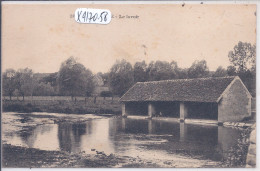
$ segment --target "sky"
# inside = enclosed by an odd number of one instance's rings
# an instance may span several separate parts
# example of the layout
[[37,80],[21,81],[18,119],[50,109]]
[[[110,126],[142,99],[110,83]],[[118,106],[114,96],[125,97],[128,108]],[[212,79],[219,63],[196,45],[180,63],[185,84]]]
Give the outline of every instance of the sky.
[[[228,52],[240,41],[256,44],[256,5],[228,4],[216,5],[210,4],[187,4],[183,6],[179,4],[110,4],[2,4],[2,72],[9,68],[17,69],[27,67],[33,69],[34,72],[47,73],[57,72],[59,70],[61,63],[71,56],[76,57],[83,65],[94,73],[101,72],[108,72],[112,65],[118,60],[125,59],[133,64],[138,61],[145,60],[147,63],[158,60],[171,62],[173,60],[177,62],[179,67],[185,68],[190,67],[195,60],[206,60],[210,71],[214,71],[219,66],[227,67],[230,63],[228,59]],[[88,8],[109,9],[114,16],[139,16],[138,19],[126,19],[112,18],[111,22],[106,25],[88,24],[81,24],[76,22],[70,15],[74,13],[77,8]]]

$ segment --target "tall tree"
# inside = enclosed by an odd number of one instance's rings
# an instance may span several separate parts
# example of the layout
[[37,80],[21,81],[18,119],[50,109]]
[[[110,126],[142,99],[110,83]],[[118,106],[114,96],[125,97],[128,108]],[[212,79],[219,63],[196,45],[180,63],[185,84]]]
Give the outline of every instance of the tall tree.
[[251,43],[243,42],[239,41],[237,45],[234,46],[233,51],[230,51],[228,55],[230,63],[233,65],[232,71],[235,67],[235,74],[233,75],[238,75],[244,83],[253,96],[255,96],[256,82],[256,48],[255,44],[252,45]]
[[23,100],[24,100],[24,96],[33,96],[33,92],[37,84],[37,82],[35,78],[33,76],[33,71],[31,69],[27,68],[23,69],[19,69],[17,72],[17,78],[18,82],[17,84],[17,88],[19,92],[19,94],[23,96]]
[[3,74],[3,92],[4,94],[9,96],[10,100],[12,100],[12,96],[17,86],[16,71],[12,69],[7,69]]
[[238,41],[240,42],[236,45],[234,47],[233,51],[230,51],[228,55],[229,59],[229,61],[233,64],[237,71],[238,72],[243,72],[247,70],[255,67],[256,51],[256,47],[255,45],[251,45],[251,43],[244,42]]
[[134,82],[143,82],[147,81],[147,63],[146,65],[145,61],[141,61],[143,62],[136,62],[134,66]]
[[94,88],[93,77],[92,72],[84,67],[81,63],[77,62],[75,58],[71,57],[66,60],[66,61],[62,63],[60,69],[58,73],[58,83],[60,94],[64,95],[68,95],[72,97],[72,101],[75,96],[85,96],[91,94]]
[[113,94],[121,96],[122,95],[133,85],[134,81],[134,75],[132,65],[124,59],[120,61],[116,61],[116,62],[112,67],[110,70],[109,75],[109,85],[113,93]]
[[166,80],[171,79],[173,78],[173,74],[174,72],[172,66],[175,66],[173,62],[172,65],[168,62],[164,61],[158,61],[154,62],[152,61],[149,65],[147,70],[149,79],[149,81],[153,81]]
[[198,60],[194,61],[192,65],[188,70],[188,74],[189,78],[199,78],[208,77],[209,75],[209,70],[207,64],[207,62],[205,60],[197,61]]
[[237,69],[233,66],[228,66],[227,69],[227,75],[229,76],[233,76],[237,75],[236,70]]
[[178,65],[176,61],[172,61],[171,63],[170,61],[171,71],[171,79],[175,79],[179,78],[180,68],[179,69]]

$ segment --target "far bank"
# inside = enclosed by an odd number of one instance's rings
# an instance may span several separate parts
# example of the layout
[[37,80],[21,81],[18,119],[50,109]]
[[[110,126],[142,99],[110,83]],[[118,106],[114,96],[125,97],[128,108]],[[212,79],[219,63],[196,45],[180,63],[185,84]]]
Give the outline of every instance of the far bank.
[[88,113],[97,114],[121,114],[121,107],[117,97],[111,98],[113,97],[76,97],[72,100],[70,96],[35,96],[31,97],[27,95],[24,99],[24,101],[22,97],[13,97],[11,101],[8,97],[2,97],[3,112],[38,112],[61,113],[65,113],[84,114]]

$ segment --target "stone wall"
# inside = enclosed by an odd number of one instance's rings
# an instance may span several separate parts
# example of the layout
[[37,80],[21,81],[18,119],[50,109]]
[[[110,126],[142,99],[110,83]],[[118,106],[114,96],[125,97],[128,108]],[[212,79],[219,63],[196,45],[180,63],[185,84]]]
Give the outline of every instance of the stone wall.
[[254,124],[253,128],[252,126],[253,130],[251,133],[250,138],[249,142],[250,140],[250,144],[248,150],[246,165],[247,168],[251,168],[254,167],[252,168],[256,167],[256,125]]
[[251,99],[250,95],[248,95],[246,90],[243,86],[241,81],[239,80],[235,80],[235,81],[225,94],[224,94],[222,99],[220,101],[218,107],[218,121],[220,122],[224,122],[239,121],[243,119],[245,117],[251,116]]

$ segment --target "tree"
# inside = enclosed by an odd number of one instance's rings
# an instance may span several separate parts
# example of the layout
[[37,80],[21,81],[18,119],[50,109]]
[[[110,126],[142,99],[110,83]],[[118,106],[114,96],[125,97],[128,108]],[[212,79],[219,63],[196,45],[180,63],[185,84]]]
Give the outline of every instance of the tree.
[[228,66],[227,69],[227,75],[229,76],[233,76],[237,75],[236,70],[237,69],[233,66]]
[[94,88],[93,77],[92,72],[84,67],[82,64],[78,63],[74,57],[71,57],[62,63],[60,69],[58,73],[58,84],[59,90],[61,95],[67,95],[71,96],[72,100],[76,96],[85,96],[91,94]]
[[136,62],[134,66],[134,82],[143,82],[147,81],[147,66],[145,62],[146,61],[141,61],[143,62]]
[[58,94],[58,80],[57,82],[58,76],[58,72],[54,72],[56,73],[52,73],[47,76],[46,76],[39,80],[40,85],[42,83],[50,85],[54,91],[54,94],[52,95],[57,94]]
[[223,66],[219,66],[213,74],[212,76],[215,77],[223,77],[227,76],[227,70],[222,67]]
[[56,73],[52,73],[47,76],[46,76],[39,80],[39,82],[44,82],[42,83],[48,84],[48,83],[53,87],[57,86],[57,84],[58,72],[54,72]]
[[110,91],[102,91],[100,94],[100,96],[104,98],[104,101],[106,97],[113,97],[113,93]]
[[229,61],[233,64],[237,71],[238,72],[242,71],[243,72],[247,70],[255,67],[256,51],[256,47],[255,45],[251,45],[251,43],[244,42],[238,41],[240,42],[236,45],[234,47],[233,51],[230,51],[228,55],[229,59]]
[[110,70],[109,75],[109,85],[113,94],[121,96],[122,95],[134,84],[134,76],[133,69],[131,64],[125,60],[120,60],[122,61],[116,61],[116,63],[114,64]]
[[188,69],[186,68],[179,68],[178,71],[178,78],[181,79],[185,79],[189,78],[188,75]]
[[7,69],[3,74],[3,90],[4,94],[9,96],[10,100],[12,100],[12,96],[17,86],[16,71],[12,69]]
[[53,85],[52,87],[50,83],[45,84],[47,83],[40,82],[42,83],[38,83],[35,87],[35,89],[33,95],[36,96],[50,96],[55,95],[55,91]]
[[251,46],[251,43],[243,42],[239,41],[237,45],[234,46],[233,51],[230,51],[228,55],[230,63],[233,64],[231,65],[233,66],[228,68],[228,75],[238,75],[244,83],[253,96],[255,96],[256,82],[256,62],[255,64],[256,58],[256,48],[255,44]]
[[32,98],[34,90],[37,84],[37,82],[35,78],[33,76],[33,71],[31,69],[27,68],[23,69],[19,69],[17,72],[17,88],[19,92],[19,94],[23,96],[23,100],[24,100],[24,96],[31,96]]
[[164,80],[173,79],[175,76],[174,68],[171,67],[176,65],[174,63],[170,64],[169,62],[163,61],[156,61],[154,64],[153,60],[149,65],[147,70],[148,76],[149,81],[155,81]]
[[188,70],[188,77],[191,78],[199,78],[208,77],[209,75],[209,70],[207,64],[207,62],[205,60],[197,61],[198,60],[194,61],[192,65]]
[[172,74],[171,72],[171,79],[175,79],[179,78],[180,67],[179,69],[178,65],[176,61],[172,61],[171,63],[170,61],[171,70]]

